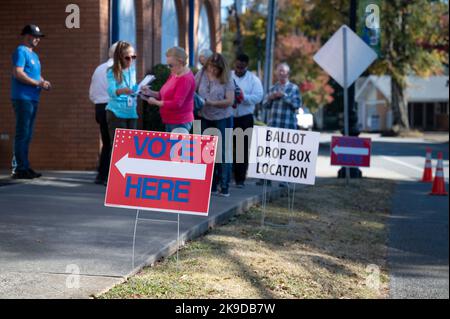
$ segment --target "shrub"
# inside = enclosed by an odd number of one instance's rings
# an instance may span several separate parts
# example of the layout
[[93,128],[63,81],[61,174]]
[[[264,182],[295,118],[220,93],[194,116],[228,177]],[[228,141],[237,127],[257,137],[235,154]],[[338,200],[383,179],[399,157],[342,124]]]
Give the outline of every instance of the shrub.
[[[143,101],[143,129],[150,131],[158,131],[163,132],[165,131],[165,127],[161,119],[159,111],[159,107],[153,105],[149,105],[146,101]],[[170,76],[170,69],[166,65],[162,64],[158,64],[153,66],[151,70],[146,74],[153,74],[156,78],[151,85],[151,89],[158,92]]]

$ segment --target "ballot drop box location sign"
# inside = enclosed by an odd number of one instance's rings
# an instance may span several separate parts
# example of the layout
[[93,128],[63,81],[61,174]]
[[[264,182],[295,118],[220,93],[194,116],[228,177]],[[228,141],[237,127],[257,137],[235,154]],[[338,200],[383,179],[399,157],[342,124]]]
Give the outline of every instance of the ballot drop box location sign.
[[254,126],[253,130],[251,144],[249,169],[248,176],[255,178],[271,180],[283,182],[315,185],[316,165],[320,139],[320,133],[314,132],[275,128],[271,127]]
[[105,206],[188,214],[208,216],[211,185],[213,175],[215,155],[218,141],[216,136],[207,136],[122,129],[117,129],[115,135],[113,146],[108,182],[105,199]]

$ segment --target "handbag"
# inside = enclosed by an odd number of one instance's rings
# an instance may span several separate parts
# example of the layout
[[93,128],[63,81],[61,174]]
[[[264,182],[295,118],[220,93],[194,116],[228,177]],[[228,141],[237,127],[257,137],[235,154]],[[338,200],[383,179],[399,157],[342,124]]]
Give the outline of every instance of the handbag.
[[194,111],[197,112],[201,110],[204,106],[205,104],[205,100],[196,92],[194,92]]
[[202,80],[204,74],[204,70],[202,68],[201,72],[202,72],[200,77],[199,82],[197,85],[197,88],[195,92],[194,93],[194,113],[196,114],[203,108],[205,104],[205,100],[200,96],[199,91],[199,86]]

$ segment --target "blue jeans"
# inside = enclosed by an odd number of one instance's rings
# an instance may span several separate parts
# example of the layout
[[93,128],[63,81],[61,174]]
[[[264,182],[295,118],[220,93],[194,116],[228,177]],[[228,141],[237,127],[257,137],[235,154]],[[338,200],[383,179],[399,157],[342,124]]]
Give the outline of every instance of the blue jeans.
[[176,133],[180,133],[189,134],[192,128],[193,124],[193,122],[187,122],[189,123],[179,124],[165,124],[165,126],[166,132],[171,133],[171,132]]
[[228,118],[219,120],[213,120],[213,121],[202,118],[202,134],[211,135],[217,135],[212,133],[208,133],[208,129],[217,129],[220,133],[219,142],[218,146],[220,147],[221,158],[220,162],[215,164],[212,190],[216,191],[219,184],[222,192],[228,192],[229,188],[229,184],[231,179],[233,156],[232,144],[233,138],[233,117]]
[[38,101],[24,100],[12,100],[13,107],[15,112],[16,120],[16,129],[14,143],[14,149],[12,163],[13,173],[17,171],[25,171],[29,169],[30,165],[28,157],[30,143],[32,138],[34,126],[38,105]]

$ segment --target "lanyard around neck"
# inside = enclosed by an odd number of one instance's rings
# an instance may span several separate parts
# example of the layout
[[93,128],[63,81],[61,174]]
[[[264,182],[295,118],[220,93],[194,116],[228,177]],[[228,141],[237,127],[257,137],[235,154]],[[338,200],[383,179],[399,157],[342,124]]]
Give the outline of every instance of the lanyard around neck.
[[[126,78],[124,75],[123,80],[124,82],[126,87],[130,89],[131,89],[131,66],[128,70],[129,80],[128,78],[129,82],[127,84]],[[125,76],[125,71],[124,74]]]

